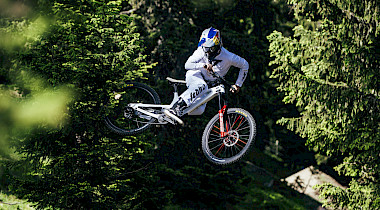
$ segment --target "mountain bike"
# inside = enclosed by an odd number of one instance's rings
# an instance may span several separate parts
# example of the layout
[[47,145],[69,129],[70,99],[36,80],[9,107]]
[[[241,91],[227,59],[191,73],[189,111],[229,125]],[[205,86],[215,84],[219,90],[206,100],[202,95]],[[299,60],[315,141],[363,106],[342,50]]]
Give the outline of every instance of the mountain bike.
[[229,164],[237,161],[243,157],[254,143],[256,134],[256,124],[254,119],[249,112],[241,108],[228,108],[227,100],[226,87],[232,87],[226,80],[215,72],[211,72],[216,79],[212,84],[208,84],[210,88],[197,101],[186,108],[177,116],[168,111],[179,98],[178,91],[178,86],[186,84],[185,80],[179,80],[168,77],[167,80],[174,88],[172,104],[165,105],[161,103],[159,96],[155,90],[145,84],[137,82],[127,82],[123,88],[110,94],[110,100],[105,104],[106,109],[105,124],[114,132],[121,135],[135,135],[144,132],[153,125],[164,125],[169,123],[175,125],[182,125],[185,123],[179,118],[189,113],[218,96],[219,102],[219,112],[209,121],[204,130],[202,138],[202,149],[207,159],[216,164],[221,165]]

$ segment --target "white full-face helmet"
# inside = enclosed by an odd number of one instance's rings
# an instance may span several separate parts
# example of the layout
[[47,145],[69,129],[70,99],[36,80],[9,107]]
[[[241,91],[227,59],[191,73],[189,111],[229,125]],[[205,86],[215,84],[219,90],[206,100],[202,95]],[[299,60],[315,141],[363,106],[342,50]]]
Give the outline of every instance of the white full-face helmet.
[[198,44],[198,47],[202,47],[202,48],[206,55],[209,60],[212,60],[220,53],[222,45],[222,41],[220,33],[220,31],[212,27],[209,28],[204,30],[202,33],[200,40]]

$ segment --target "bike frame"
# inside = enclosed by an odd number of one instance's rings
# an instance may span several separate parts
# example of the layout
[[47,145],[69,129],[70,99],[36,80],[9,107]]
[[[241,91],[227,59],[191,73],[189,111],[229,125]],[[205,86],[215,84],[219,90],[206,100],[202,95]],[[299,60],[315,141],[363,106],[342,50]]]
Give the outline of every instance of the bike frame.
[[[138,112],[140,117],[144,118],[148,117],[157,119],[159,123],[157,124],[167,124],[168,122],[163,120],[163,114],[159,113],[159,114],[154,111],[154,110],[158,110],[160,109],[162,111],[166,109],[170,109],[173,105],[179,98],[178,92],[176,87],[175,87],[173,100],[172,101],[170,105],[151,104],[133,103],[128,104],[128,106],[132,108],[136,111]],[[193,111],[211,100],[217,96],[219,96],[219,102],[220,102],[225,99],[221,96],[225,94],[225,88],[223,84],[221,84],[207,90],[207,92],[203,95],[194,103],[184,110],[182,116]],[[223,121],[223,114],[220,114],[221,120],[222,123]],[[219,113],[224,113],[225,108],[227,107],[224,107],[223,112],[219,111]],[[220,111],[221,109],[222,111],[221,103],[218,104],[220,104]],[[153,111],[148,111],[148,109],[153,110]],[[141,114],[142,114],[146,115],[144,117]],[[223,131],[221,130],[224,134],[224,129]],[[153,123],[156,124],[158,123]]]
[[[114,92],[114,98],[116,101],[111,100],[109,108],[111,115],[105,117],[105,123],[115,133],[129,136],[141,133],[153,125],[161,125],[170,123],[174,125],[185,125],[180,117],[186,114],[194,114],[208,102],[218,96],[219,100],[219,110],[206,125],[202,137],[202,150],[206,157],[212,162],[219,165],[223,165],[235,162],[244,156],[253,142],[256,134],[256,124],[252,115],[247,111],[241,108],[228,108],[227,94],[226,88],[234,92],[234,84],[233,86],[216,72],[209,70],[215,79],[210,85],[208,80],[208,89],[200,96],[188,107],[178,110],[176,103],[180,100],[177,87],[187,82],[167,77],[168,83],[174,86],[172,103],[165,105],[152,103],[160,103],[159,95],[149,86],[138,82],[127,83],[125,87],[122,91],[126,94],[131,93],[118,101],[122,96],[120,93]],[[150,104],[140,103],[130,103],[126,105],[126,101],[133,101],[140,102],[146,101]],[[176,110],[172,110],[174,105]]]

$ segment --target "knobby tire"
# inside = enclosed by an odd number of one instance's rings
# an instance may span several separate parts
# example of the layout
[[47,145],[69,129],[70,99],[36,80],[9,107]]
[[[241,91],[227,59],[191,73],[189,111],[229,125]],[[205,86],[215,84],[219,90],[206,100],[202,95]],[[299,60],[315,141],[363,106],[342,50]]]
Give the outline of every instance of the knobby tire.
[[224,116],[224,127],[226,132],[228,132],[227,136],[221,138],[220,129],[219,114],[216,115],[210,120],[205,129],[202,138],[202,149],[206,157],[213,163],[219,165],[225,165],[233,163],[239,160],[246,155],[254,143],[256,134],[256,124],[254,119],[248,111],[238,108],[230,108]]
[[[136,111],[128,107],[129,102],[130,103],[157,104],[161,104],[160,98],[156,91],[147,85],[142,83],[134,82],[128,82],[122,90],[114,91],[110,96],[105,106],[106,110],[105,123],[110,130],[115,133],[122,135],[129,136],[138,134],[143,132],[151,127],[151,123],[155,122],[154,118],[149,119],[145,119],[138,117]],[[120,99],[116,99],[117,94],[121,95]]]

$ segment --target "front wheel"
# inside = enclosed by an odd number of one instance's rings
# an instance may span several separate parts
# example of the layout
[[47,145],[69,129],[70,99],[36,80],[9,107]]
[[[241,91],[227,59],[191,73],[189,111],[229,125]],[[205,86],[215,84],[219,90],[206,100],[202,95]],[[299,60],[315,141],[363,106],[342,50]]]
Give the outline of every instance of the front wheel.
[[224,124],[225,134],[221,135],[220,129],[219,114],[215,115],[208,123],[204,131],[202,139],[202,149],[206,157],[212,162],[216,164],[223,165],[229,164],[237,161],[243,157],[248,151],[250,147],[254,142],[256,134],[256,124],[254,119],[248,111],[238,108],[232,108],[227,110],[227,114],[224,114]]

